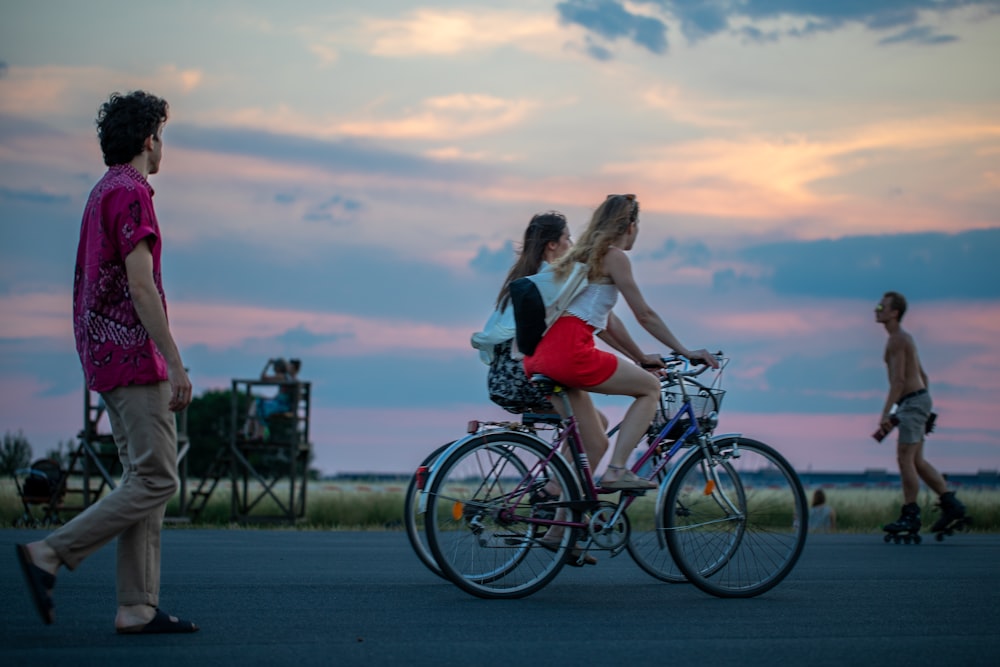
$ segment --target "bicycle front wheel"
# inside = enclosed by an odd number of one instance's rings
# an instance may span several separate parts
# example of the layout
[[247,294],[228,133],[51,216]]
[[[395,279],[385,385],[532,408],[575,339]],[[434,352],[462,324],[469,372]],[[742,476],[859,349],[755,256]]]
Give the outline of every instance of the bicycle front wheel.
[[713,441],[712,467],[702,456],[693,456],[683,461],[665,495],[665,507],[673,510],[662,514],[668,546],[678,567],[691,582],[706,592],[721,597],[752,597],[766,592],[782,581],[794,567],[805,544],[808,514],[805,495],[797,474],[783,456],[766,444],[747,438],[732,436]]
[[[661,493],[654,498],[638,497],[628,509],[631,530],[627,547],[630,554],[639,567],[655,578],[668,583],[686,583],[687,579],[673,558],[667,543],[665,513],[672,512],[687,513],[686,507],[680,506],[667,510],[664,501],[666,493]],[[735,484],[739,483],[737,474],[726,462],[719,466],[718,475],[729,477]],[[704,575],[710,574],[718,569],[720,563],[702,563]],[[658,475],[657,479],[661,484],[671,469],[667,468]],[[657,511],[657,503],[663,503],[661,513]],[[719,559],[724,559],[727,554],[722,552]],[[695,454],[696,459],[703,460],[699,455]],[[734,533],[733,538],[738,539],[739,535]]]
[[[553,519],[557,509],[552,502],[531,505],[531,493],[548,485],[549,492],[558,487],[558,503],[579,500],[579,492],[574,476],[558,453],[549,460],[552,450],[550,446],[528,435],[511,432],[487,432],[473,438],[453,452],[437,468],[430,483],[424,522],[429,546],[437,564],[445,575],[466,592],[484,598],[518,598],[536,592],[552,580],[564,564],[568,552],[575,544],[575,530],[536,523],[532,519]],[[562,510],[568,520],[579,521],[579,511],[568,508]]]

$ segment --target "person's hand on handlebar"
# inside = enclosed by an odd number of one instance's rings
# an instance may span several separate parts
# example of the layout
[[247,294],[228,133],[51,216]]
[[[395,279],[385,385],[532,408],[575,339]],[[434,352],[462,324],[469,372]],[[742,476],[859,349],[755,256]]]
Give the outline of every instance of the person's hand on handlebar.
[[689,360],[694,361],[697,359],[714,369],[719,369],[719,362],[715,355],[704,349],[690,350],[685,355]]
[[644,369],[654,371],[665,367],[665,363],[662,357],[658,354],[644,354],[637,360],[637,364]]

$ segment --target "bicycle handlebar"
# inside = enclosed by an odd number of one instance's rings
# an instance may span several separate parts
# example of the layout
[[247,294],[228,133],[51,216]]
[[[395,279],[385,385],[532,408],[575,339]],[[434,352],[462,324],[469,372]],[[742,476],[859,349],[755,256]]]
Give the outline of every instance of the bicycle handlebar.
[[[700,375],[711,367],[702,358],[691,360],[683,356],[675,353],[668,356],[660,357],[667,371],[668,377],[696,377]],[[725,355],[722,351],[718,351],[712,354],[721,364]],[[682,370],[675,370],[670,367],[683,366],[687,367],[689,364],[695,366],[695,368],[685,368]]]

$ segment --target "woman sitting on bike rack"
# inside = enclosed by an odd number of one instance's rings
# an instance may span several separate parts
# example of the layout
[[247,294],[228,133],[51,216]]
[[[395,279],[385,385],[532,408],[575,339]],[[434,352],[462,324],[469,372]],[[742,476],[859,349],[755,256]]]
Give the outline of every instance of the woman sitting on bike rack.
[[[559,412],[562,406],[550,404],[545,396],[530,382],[519,359],[512,358],[512,343],[515,332],[513,309],[510,304],[509,287],[514,280],[537,273],[566,254],[573,245],[565,216],[556,210],[535,214],[525,230],[521,251],[517,260],[510,269],[497,297],[496,307],[483,330],[472,335],[472,346],[479,350],[482,361],[490,366],[488,381],[491,400],[510,412]],[[608,443],[606,433],[609,419],[590,404],[589,419],[579,425],[588,459],[596,465],[605,455]],[[605,340],[615,349],[627,355],[642,353],[612,312],[610,316],[614,329],[624,334],[621,340],[608,336]]]
[[565,216],[556,210],[535,214],[524,232],[521,250],[499,291],[495,307],[482,331],[473,334],[471,341],[473,347],[479,350],[481,360],[490,367],[487,382],[490,398],[494,403],[515,414],[529,412],[547,414],[555,411],[546,396],[524,376],[523,367],[518,358],[512,358],[512,342],[515,332],[514,316],[510,303],[509,286],[512,281],[536,273],[569,250],[572,242]]
[[[550,327],[532,355],[525,357],[524,364],[528,377],[540,372],[567,387],[567,395],[579,424],[589,459],[596,465],[601,457],[591,458],[591,451],[606,451],[607,440],[588,392],[635,397],[620,427],[611,460],[601,482],[603,488],[616,490],[639,490],[657,488],[655,483],[638,477],[626,467],[629,455],[646,433],[659,402],[660,384],[655,376],[639,367],[658,368],[664,365],[660,355],[643,353],[611,310],[621,293],[640,325],[662,344],[691,360],[700,359],[714,368],[719,367],[716,358],[705,349],[689,350],[682,344],[645,300],[634,278],[627,252],[633,248],[638,232],[638,203],[634,195],[610,195],[595,211],[579,242],[552,264],[557,276],[565,277],[576,262],[587,264],[589,285],[571,303],[565,314]],[[617,355],[595,348],[594,334],[633,360],[637,365],[623,364]]]

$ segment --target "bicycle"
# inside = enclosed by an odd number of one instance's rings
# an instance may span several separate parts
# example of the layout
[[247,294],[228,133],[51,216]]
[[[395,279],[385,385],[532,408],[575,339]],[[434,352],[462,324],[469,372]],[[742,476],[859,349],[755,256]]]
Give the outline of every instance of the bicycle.
[[[424,491],[429,473],[435,462],[454,441],[436,448],[419,464],[410,478],[404,499],[404,526],[410,544],[421,563],[433,573],[447,579],[431,552],[425,536],[424,511],[420,504],[420,498]],[[685,575],[677,568],[662,541],[638,538],[633,534],[634,542],[629,542],[629,550],[638,564],[653,576],[669,583],[682,583],[687,581]],[[503,429],[536,434],[544,430],[554,431],[554,438],[560,435],[562,420],[558,414],[550,412],[546,413],[529,412],[522,413],[520,422],[510,420],[498,421],[470,420],[467,425],[467,433],[476,434],[485,429]],[[677,410],[677,396],[673,389],[675,384],[661,377],[660,406],[652,422],[646,438],[651,444],[662,428]],[[691,401],[702,401],[701,414],[718,413],[721,390],[713,391],[689,378],[688,383],[698,388],[697,397]],[[620,423],[607,432],[608,437],[613,436],[620,427]],[[683,420],[672,430],[684,432]],[[653,463],[659,462],[654,456]]]
[[[429,548],[442,572],[463,590],[480,597],[511,598],[529,595],[549,584],[569,557],[581,564],[590,549],[608,550],[614,557],[626,548],[644,571],[670,582],[668,563],[704,591],[722,597],[750,597],[772,589],[791,571],[801,552],[806,537],[806,500],[798,477],[784,458],[769,446],[738,434],[710,436],[717,423],[717,409],[696,413],[686,386],[707,368],[691,369],[679,357],[667,357],[661,382],[678,391],[682,404],[664,424],[631,469],[639,476],[649,463],[648,479],[660,479],[651,522],[633,535],[626,510],[645,492],[622,491],[619,504],[599,499],[599,494],[616,492],[596,487],[582,447],[576,422],[562,388],[540,375],[533,379],[565,404],[567,417],[553,444],[532,435],[499,428],[477,432],[453,443],[433,462],[420,501]],[[762,493],[746,460],[770,469],[773,487]],[[703,404],[717,408],[722,391],[697,385]],[[555,484],[559,490],[556,501],[537,501],[539,489]],[[565,442],[570,447],[572,468],[558,451]],[[668,463],[680,452],[677,463],[668,468]]]
[[[424,491],[429,473],[435,462],[448,448],[454,441],[436,448],[418,465],[410,479],[404,498],[404,526],[410,544],[421,563],[433,573],[447,579],[431,552],[425,536],[424,513],[420,505],[420,498]],[[491,421],[471,420],[467,426],[467,432],[474,435],[485,429],[494,428],[536,434],[542,430],[552,430],[558,438],[561,422],[559,415],[554,413],[523,413],[521,421]],[[653,575],[671,583],[686,582],[684,575],[675,567],[671,567],[673,561],[668,558],[666,565],[659,574]],[[615,434],[620,427],[620,423],[606,433],[609,437]],[[658,433],[651,428],[649,436],[650,440]]]
[[[424,491],[428,476],[433,464],[450,444],[438,448],[426,457],[417,468],[409,483],[404,504],[404,521],[408,539],[421,562],[433,573],[447,579],[431,552],[424,536],[424,512],[418,500]],[[640,567],[658,579],[670,583],[682,583],[688,580],[674,563],[662,539],[656,539],[654,531],[640,534],[634,531],[628,544],[629,552]],[[469,421],[467,433],[476,434],[485,429],[501,429],[536,434],[540,430],[553,430],[557,439],[560,434],[562,421],[558,414],[540,414],[529,413],[522,415],[521,423],[509,421]],[[678,394],[675,390],[677,383],[665,375],[661,380],[660,406],[646,435],[651,445],[672,416],[677,413]],[[689,378],[686,382],[697,389],[696,395],[691,398],[693,404],[698,400],[700,407],[699,414],[705,415],[718,414],[719,404],[723,391],[706,387]],[[686,420],[683,414],[670,430],[670,437],[675,438],[684,433]],[[620,427],[620,423],[607,432],[609,437],[615,434]],[[647,508],[646,525],[650,523],[653,512]],[[654,454],[652,464],[658,463],[660,455]],[[657,476],[662,479],[665,474],[662,468]]]

